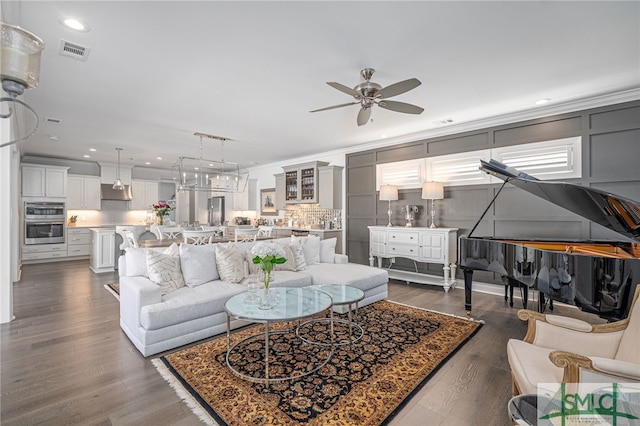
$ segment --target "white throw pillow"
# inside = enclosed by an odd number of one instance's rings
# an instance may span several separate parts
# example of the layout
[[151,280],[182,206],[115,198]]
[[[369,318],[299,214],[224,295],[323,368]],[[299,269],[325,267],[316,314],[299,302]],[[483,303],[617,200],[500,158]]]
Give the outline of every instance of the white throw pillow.
[[216,266],[215,257],[215,245],[211,244],[202,245],[186,244],[182,243],[179,248],[182,273],[187,286],[192,288],[211,281],[217,280],[219,276]]
[[307,267],[301,242],[300,240],[292,242],[289,246],[293,256],[293,262],[295,271],[300,271],[306,269]]
[[154,250],[148,250],[146,254],[147,268],[149,275],[149,279],[161,287],[161,294],[166,295],[184,286],[184,280],[181,272],[180,263],[180,257],[178,256],[161,253]]
[[251,250],[252,249],[248,249],[245,254],[247,266],[248,269],[246,274],[253,275],[260,273],[260,269],[261,269],[259,264],[254,264],[252,260],[254,256],[252,255]]
[[126,247],[125,252],[126,270],[125,272],[127,277],[136,276],[144,276],[148,278],[146,252],[149,250],[143,248]]
[[293,252],[291,247],[288,245],[282,247],[285,253],[286,262],[282,264],[275,264],[275,270],[281,270],[296,271],[296,266]]
[[233,283],[240,283],[244,278],[244,259],[242,253],[231,245],[227,246],[220,244],[215,244],[215,260],[220,279],[226,282]]
[[316,264],[320,262],[320,238],[315,235],[308,235],[310,236],[303,237],[291,236],[292,242],[299,241],[301,242],[306,264],[307,265],[311,265]]
[[147,256],[146,254],[149,250],[174,256],[179,256],[179,249],[177,243],[173,243],[168,248],[139,248],[129,247],[125,248],[125,253],[126,267],[125,276],[142,276],[149,277],[147,266]]
[[320,263],[334,263],[335,259],[335,249],[337,242],[337,238],[332,238],[326,239],[320,241]]

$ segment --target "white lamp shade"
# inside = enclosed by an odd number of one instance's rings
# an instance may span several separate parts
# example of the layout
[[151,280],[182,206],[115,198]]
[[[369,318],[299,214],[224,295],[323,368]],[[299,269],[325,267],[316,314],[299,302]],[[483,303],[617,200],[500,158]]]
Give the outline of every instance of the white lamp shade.
[[397,186],[388,184],[380,186],[380,190],[379,199],[382,201],[391,201],[398,200],[398,190]]
[[422,186],[422,199],[427,199],[436,200],[443,199],[444,197],[443,183],[439,182],[425,182]]

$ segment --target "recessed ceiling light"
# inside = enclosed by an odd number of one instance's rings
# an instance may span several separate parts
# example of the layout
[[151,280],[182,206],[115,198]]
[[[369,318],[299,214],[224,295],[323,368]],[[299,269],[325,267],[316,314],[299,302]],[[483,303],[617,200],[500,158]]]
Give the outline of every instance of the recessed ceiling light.
[[157,157],[156,156],[157,160],[162,160],[162,157]]
[[388,135],[386,134],[380,134],[380,138],[383,139],[388,137]]
[[96,152],[98,150],[94,148],[90,148],[89,151],[94,152]]
[[145,165],[149,165],[152,163],[148,162],[145,162]]
[[86,32],[90,31],[89,25],[85,22],[79,19],[75,18],[61,18],[60,21],[63,26],[72,30],[80,32]]
[[87,154],[83,155],[84,158],[90,158],[90,155],[85,155]]
[[538,100],[534,103],[537,105],[543,105],[550,102],[552,100],[548,98],[544,98],[539,100]]

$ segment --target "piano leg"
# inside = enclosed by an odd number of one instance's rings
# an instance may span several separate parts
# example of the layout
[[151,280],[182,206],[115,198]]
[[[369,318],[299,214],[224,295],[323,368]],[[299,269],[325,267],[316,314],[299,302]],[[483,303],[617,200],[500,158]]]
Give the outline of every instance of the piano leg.
[[539,296],[538,311],[540,313],[544,313],[545,310],[548,302],[549,310],[553,311],[554,307],[553,306],[553,299],[550,297],[546,296],[544,292],[539,292]]
[[463,268],[463,272],[465,283],[465,308],[467,315],[471,315],[471,309],[472,303],[471,305],[472,284],[473,270],[471,269]]

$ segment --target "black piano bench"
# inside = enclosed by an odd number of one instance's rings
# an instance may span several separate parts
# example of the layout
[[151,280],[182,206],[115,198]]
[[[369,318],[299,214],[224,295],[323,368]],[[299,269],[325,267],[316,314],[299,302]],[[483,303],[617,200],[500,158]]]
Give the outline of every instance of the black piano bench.
[[527,310],[528,296],[528,291],[529,289],[527,285],[513,278],[509,277],[502,277],[505,287],[505,293],[504,300],[509,302],[510,307],[513,307],[513,296],[514,288],[519,288],[521,293],[521,297],[523,302],[523,308]]

